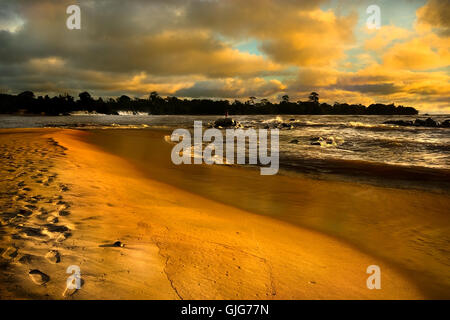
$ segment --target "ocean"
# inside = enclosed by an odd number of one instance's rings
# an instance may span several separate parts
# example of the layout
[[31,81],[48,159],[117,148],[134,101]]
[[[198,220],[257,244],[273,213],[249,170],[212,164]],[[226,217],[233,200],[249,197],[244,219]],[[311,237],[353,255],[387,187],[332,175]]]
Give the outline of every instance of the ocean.
[[[306,174],[317,178],[347,180],[399,187],[424,188],[428,190],[446,191],[450,185],[450,128],[408,127],[382,124],[391,120],[406,120],[425,119],[429,116],[369,116],[315,115],[250,115],[248,116],[231,116],[245,128],[280,128],[280,166],[285,172]],[[205,128],[219,117],[215,116],[157,115],[132,115],[124,113],[118,116],[106,115],[80,115],[52,117],[44,116],[16,116],[4,115],[0,116],[0,128],[65,127],[83,129],[146,129],[153,128],[171,131],[177,128],[193,128],[194,121],[202,121]],[[432,115],[433,119],[439,122],[450,119],[450,115]],[[313,143],[319,139],[320,143]]]

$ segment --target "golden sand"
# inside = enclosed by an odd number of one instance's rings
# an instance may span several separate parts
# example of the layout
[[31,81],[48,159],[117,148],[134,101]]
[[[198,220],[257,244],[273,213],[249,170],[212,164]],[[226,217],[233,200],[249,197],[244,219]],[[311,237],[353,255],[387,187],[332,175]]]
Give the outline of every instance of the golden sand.
[[[2,183],[0,245],[1,251],[0,298],[78,299],[415,299],[428,298],[414,284],[396,269],[332,237],[228,206],[147,178],[124,160],[85,143],[80,137],[87,133],[81,131],[56,129],[17,129],[0,131]],[[366,267],[377,263],[382,269],[382,290],[369,290],[366,285]],[[66,292],[67,268],[72,265],[80,266],[82,279],[82,289]],[[118,240],[123,246],[111,245]]]

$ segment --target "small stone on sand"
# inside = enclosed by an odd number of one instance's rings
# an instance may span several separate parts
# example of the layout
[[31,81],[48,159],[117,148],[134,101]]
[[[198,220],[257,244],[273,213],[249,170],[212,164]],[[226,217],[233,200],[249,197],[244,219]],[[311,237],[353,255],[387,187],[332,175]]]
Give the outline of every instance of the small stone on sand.
[[114,242],[113,246],[118,247],[125,247],[125,244],[124,244],[119,241],[115,241],[117,242]]

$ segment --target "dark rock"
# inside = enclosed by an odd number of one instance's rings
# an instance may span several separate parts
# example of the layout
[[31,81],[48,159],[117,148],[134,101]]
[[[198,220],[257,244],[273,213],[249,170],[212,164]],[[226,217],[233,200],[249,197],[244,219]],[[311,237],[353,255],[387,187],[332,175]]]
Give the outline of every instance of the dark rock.
[[214,123],[214,127],[221,127],[225,128],[228,127],[232,127],[236,126],[236,121],[230,118],[220,118],[222,119],[217,119]]
[[440,124],[436,121],[431,118],[427,118],[426,120],[418,119],[417,119],[413,122],[414,121],[402,120],[392,120],[383,122],[383,124],[390,124],[402,126],[406,126],[427,127],[435,127],[450,128],[450,119],[446,120]]
[[426,126],[431,127],[436,127],[438,126],[438,122],[437,122],[431,118],[428,118],[425,120]]
[[114,242],[113,246],[118,247],[125,247],[125,244],[121,243],[121,241],[118,241]]
[[390,121],[386,121],[382,123],[385,124],[389,124],[401,126],[412,126],[413,124],[413,122],[412,121],[398,120],[392,120]]
[[440,126],[446,128],[450,128],[450,119],[443,121]]
[[438,125],[438,123],[432,119],[430,118],[425,119],[427,120],[416,119],[414,123],[414,126],[429,127],[437,127]]

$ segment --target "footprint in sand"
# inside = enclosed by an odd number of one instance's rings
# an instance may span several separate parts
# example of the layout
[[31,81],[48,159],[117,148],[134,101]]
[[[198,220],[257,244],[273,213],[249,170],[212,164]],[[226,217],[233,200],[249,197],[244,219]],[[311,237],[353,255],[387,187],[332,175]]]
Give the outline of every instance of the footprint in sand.
[[66,232],[61,234],[56,238],[56,242],[62,242],[64,241],[71,236],[71,233],[70,232]]
[[60,184],[59,186],[59,190],[62,192],[66,192],[69,191],[69,187],[68,186],[64,184]]
[[46,224],[43,229],[42,233],[46,235],[51,238],[55,239],[57,242],[61,242],[65,240],[70,234],[70,230],[68,227],[59,225],[51,224]]
[[64,198],[60,195],[56,196],[55,196],[51,198],[47,201],[47,203],[58,204],[58,202],[62,200]]
[[38,202],[39,200],[34,197],[29,197],[31,198],[26,198],[24,201],[28,203],[34,204]]
[[2,254],[2,256],[4,259],[11,260],[15,258],[18,254],[18,249],[14,247],[8,247]]
[[70,203],[65,201],[62,201],[62,197],[60,200],[56,202],[56,205],[62,206],[66,206],[66,209],[70,207]]
[[33,256],[28,254],[25,254],[17,261],[21,264],[25,264],[23,265],[27,264],[27,265],[31,264],[33,260]]
[[66,210],[60,210],[59,212],[58,210],[58,215],[61,216],[66,216],[70,215],[70,211]]
[[19,201],[25,199],[25,195],[23,194],[19,194],[15,195],[12,199],[15,201]]
[[24,206],[26,208],[30,210],[36,210],[37,208],[37,206],[30,204],[28,204]]
[[43,238],[45,235],[41,233],[41,229],[39,228],[27,226],[19,226],[21,225],[17,226],[17,229],[20,229],[19,236],[26,238]]
[[44,226],[45,230],[47,230],[51,233],[63,233],[69,231],[69,228],[63,225],[60,225],[48,224]]
[[28,209],[23,208],[18,210],[17,215],[25,217],[28,217],[32,215],[33,213],[30,209],[26,208]]
[[34,269],[29,271],[29,275],[31,279],[34,283],[38,285],[42,285],[46,283],[50,280],[50,277],[44,273],[36,269]]
[[60,255],[58,251],[56,250],[50,250],[45,256],[45,257],[50,263],[55,264],[60,262]]
[[53,224],[58,222],[59,221],[57,217],[53,216],[48,216],[50,217],[47,217],[46,221]]
[[43,221],[44,220],[46,220],[47,221],[49,213],[47,212],[43,212],[39,213],[37,216],[36,214],[36,218]]

